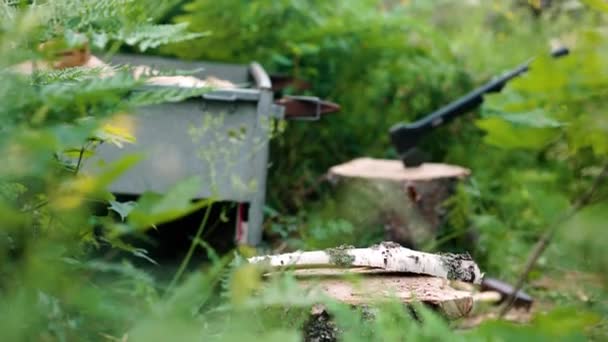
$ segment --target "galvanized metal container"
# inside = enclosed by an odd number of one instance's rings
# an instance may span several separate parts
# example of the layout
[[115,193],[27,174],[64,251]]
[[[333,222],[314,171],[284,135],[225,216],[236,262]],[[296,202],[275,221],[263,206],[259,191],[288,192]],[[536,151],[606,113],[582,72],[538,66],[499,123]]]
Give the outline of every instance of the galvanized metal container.
[[[231,89],[218,89],[178,103],[169,103],[141,108],[139,115],[133,115],[136,143],[126,145],[121,149],[109,144],[101,144],[95,158],[110,162],[125,154],[134,153],[143,154],[145,159],[127,172],[110,186],[110,191],[120,194],[138,195],[148,191],[163,192],[179,181],[194,176],[199,176],[204,184],[198,191],[197,198],[211,198],[248,204],[247,215],[238,210],[240,216],[237,220],[236,235],[237,242],[256,246],[261,240],[270,137],[272,120],[282,117],[284,108],[273,103],[273,95],[270,78],[259,64],[239,65],[202,62],[191,62],[165,58],[135,55],[120,55],[112,58],[112,64],[144,65],[163,69],[202,70],[193,75],[202,79],[212,76],[246,87]],[[89,161],[85,169],[93,167],[96,161]]]

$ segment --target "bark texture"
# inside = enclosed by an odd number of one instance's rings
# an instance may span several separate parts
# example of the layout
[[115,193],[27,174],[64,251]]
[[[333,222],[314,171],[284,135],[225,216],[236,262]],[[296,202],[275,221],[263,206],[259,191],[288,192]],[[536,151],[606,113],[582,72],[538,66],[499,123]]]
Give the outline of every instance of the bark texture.
[[360,158],[331,168],[328,173],[328,178],[333,185],[341,215],[356,225],[372,227],[383,227],[385,240],[394,241],[409,247],[419,247],[435,238],[445,218],[446,210],[444,203],[451,196],[456,185],[470,174],[469,170],[461,167],[443,164],[423,164],[419,167],[405,168],[400,160],[390,160],[366,158]]

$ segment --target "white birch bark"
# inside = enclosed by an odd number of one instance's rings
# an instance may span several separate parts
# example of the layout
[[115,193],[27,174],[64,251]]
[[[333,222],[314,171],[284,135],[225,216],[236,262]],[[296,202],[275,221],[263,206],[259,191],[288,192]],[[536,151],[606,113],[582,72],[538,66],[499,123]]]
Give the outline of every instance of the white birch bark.
[[403,272],[427,275],[448,279],[458,280],[480,284],[483,276],[478,266],[468,255],[456,254],[434,254],[421,252],[402,247],[396,243],[385,242],[368,248],[338,248],[322,251],[296,252],[277,255],[259,256],[247,259],[251,263],[266,263],[273,267],[320,267],[327,266],[350,267],[366,267],[382,269],[388,272]]

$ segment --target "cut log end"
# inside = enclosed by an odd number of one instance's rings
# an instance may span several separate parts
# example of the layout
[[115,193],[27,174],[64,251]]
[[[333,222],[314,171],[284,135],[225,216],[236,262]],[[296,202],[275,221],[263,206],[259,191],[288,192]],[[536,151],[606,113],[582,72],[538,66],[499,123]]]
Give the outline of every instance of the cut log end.
[[329,169],[329,177],[348,177],[372,179],[382,180],[405,181],[421,181],[438,179],[443,178],[463,178],[470,175],[470,170],[462,167],[452,165],[436,163],[426,163],[416,167],[404,167],[401,161],[397,160],[378,159],[368,158],[358,158],[343,164],[337,165]]
[[343,277],[348,274],[344,270],[328,269],[318,269],[312,270],[296,270],[294,273],[298,279],[298,284],[309,290],[317,292],[337,301],[355,306],[365,306],[375,303],[381,303],[395,300],[405,304],[409,304],[417,302],[423,303],[435,308],[443,315],[450,319],[456,319],[468,315],[472,310],[474,301],[472,293],[455,289],[450,286],[447,280],[433,277],[388,273],[380,271],[366,271],[358,272],[362,277],[357,281]]

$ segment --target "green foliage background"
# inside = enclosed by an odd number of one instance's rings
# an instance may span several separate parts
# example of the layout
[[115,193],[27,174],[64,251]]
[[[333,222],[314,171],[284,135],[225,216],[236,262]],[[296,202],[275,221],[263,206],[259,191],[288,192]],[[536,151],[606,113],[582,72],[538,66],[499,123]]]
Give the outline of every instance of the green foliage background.
[[[549,9],[534,10],[535,1],[490,1],[476,4],[457,1],[347,1],[281,0],[277,1],[193,0],[180,10],[183,1],[111,0],[82,1],[60,0],[35,2],[4,1],[0,5],[0,149],[4,162],[0,172],[0,329],[4,341],[136,340],[299,340],[301,326],[312,303],[325,302],[347,341],[390,340],[581,340],[606,338],[606,260],[603,256],[607,185],[599,184],[588,206],[564,221],[561,216],[589,188],[600,173],[608,151],[608,117],[605,112],[608,80],[605,1],[554,1]],[[366,320],[363,313],[331,301],[302,293],[288,274],[261,284],[260,270],[243,262],[240,255],[218,256],[204,242],[194,241],[193,246],[207,250],[212,262],[187,275],[179,271],[168,286],[125,259],[103,259],[95,252],[103,246],[146,259],[146,251],[127,243],[123,237],[210,205],[210,201],[189,202],[198,180],[189,179],[164,195],[146,194],[135,204],[118,203],[105,187],[139,158],[129,155],[95,178],[79,174],[80,163],[100,143],[127,143],[130,137],[107,129],[104,119],[143,105],[178,100],[200,93],[168,88],[142,90],[143,79],[134,80],[127,67],[101,78],[102,70],[73,68],[56,71],[38,70],[28,76],[13,72],[12,65],[34,59],[48,61],[61,49],[80,46],[86,40],[99,55],[129,49],[161,51],[188,58],[245,62],[258,59],[269,70],[286,73],[313,84],[308,92],[341,103],[343,112],[316,123],[291,123],[273,147],[268,231],[282,237],[293,248],[347,243],[366,244],[375,238],[360,233],[375,227],[354,227],[347,213],[337,210],[330,194],[317,187],[317,180],[330,166],[359,156],[395,157],[388,143],[387,128],[399,121],[409,121],[431,111],[501,71],[538,54],[530,73],[509,85],[502,93],[487,97],[484,108],[430,135],[425,143],[436,159],[471,167],[475,176],[460,188],[451,203],[450,229],[461,232],[472,226],[480,233],[473,253],[486,272],[513,280],[531,246],[547,225],[562,224],[554,244],[533,271],[532,280],[547,274],[558,278],[571,269],[600,274],[599,291],[583,302],[558,293],[555,310],[540,313],[525,327],[492,320],[468,332],[458,331],[431,311],[417,307],[422,322],[413,321],[397,303],[380,306],[375,320]],[[570,57],[557,61],[544,58],[551,38],[560,38],[574,50]],[[97,202],[112,208],[107,216],[96,215],[90,207]],[[176,24],[154,24],[177,10]],[[38,50],[40,42],[57,42],[50,50]]]
[[[380,231],[380,227],[352,227],[348,222],[361,222],[361,210],[345,208],[331,197],[327,198],[318,178],[330,167],[359,156],[395,157],[388,141],[388,127],[400,121],[409,121],[429,113],[483,82],[535,56],[546,56],[554,39],[577,46],[573,58],[554,64],[542,59],[537,68],[548,65],[530,86],[546,94],[529,103],[526,110],[517,107],[516,101],[527,101],[508,89],[502,94],[490,97],[481,113],[474,113],[432,133],[422,144],[433,159],[473,168],[472,181],[461,189],[458,201],[454,201],[450,230],[464,231],[472,225],[482,231],[477,258],[487,258],[492,271],[512,276],[521,257],[540,230],[587,184],[579,172],[587,167],[595,167],[601,158],[573,147],[584,140],[557,142],[565,131],[585,136],[588,125],[571,126],[571,119],[580,115],[573,106],[559,119],[547,113],[571,100],[565,96],[575,85],[556,81],[557,72],[569,76],[577,66],[582,68],[581,78],[589,80],[603,74],[598,55],[601,48],[583,38],[596,26],[603,25],[602,15],[588,13],[580,2],[557,1],[540,14],[526,1],[492,1],[468,4],[455,1],[411,1],[402,6],[378,1],[329,2],[323,1],[276,1],[270,5],[264,1],[215,1],[199,0],[184,5],[185,14],[176,17],[176,22],[188,22],[199,30],[211,30],[218,27],[232,28],[187,44],[167,46],[163,51],[183,57],[244,62],[259,59],[269,71],[284,73],[312,83],[309,93],[333,100],[342,105],[342,112],[315,123],[290,122],[286,133],[274,142],[269,192],[271,206],[283,214],[290,213],[296,216],[286,220],[279,216],[271,226],[274,232],[280,227],[290,230],[294,219],[305,225],[305,243],[317,247],[329,247],[338,243],[367,244],[366,231]],[[598,114],[582,115],[584,121],[603,122],[601,109]],[[324,198],[319,205],[309,205],[310,195]],[[600,103],[589,97],[578,104]],[[601,141],[590,141],[583,144],[601,147]],[[580,59],[592,58],[583,68]],[[562,90],[556,93],[543,87]]]
[[[403,5],[372,1],[333,2],[279,1],[270,6],[262,1],[227,1],[220,3],[198,0],[184,6],[186,14],[177,17],[177,22],[190,22],[202,29],[213,27],[234,27],[249,36],[242,42],[229,36],[208,37],[188,46],[170,46],[163,51],[187,58],[220,59],[239,61],[260,60],[271,71],[287,73],[312,83],[310,93],[331,99],[343,105],[341,113],[316,123],[290,123],[286,132],[274,145],[270,193],[272,206],[282,213],[298,213],[290,217],[271,215],[270,232],[284,237],[298,231],[300,239],[287,240],[295,247],[327,247],[342,243],[365,245],[378,239],[369,231],[381,231],[381,227],[355,225],[370,213],[337,201],[318,184],[318,178],[331,166],[359,156],[394,157],[387,140],[388,127],[399,121],[409,121],[428,113],[490,78],[535,56],[539,58],[528,75],[512,83],[500,94],[489,96],[483,108],[427,137],[424,147],[432,152],[433,159],[472,168],[473,176],[450,202],[451,209],[448,232],[464,232],[472,227],[480,234],[472,252],[490,274],[513,280],[532,245],[544,229],[561,219],[563,213],[590,185],[605,158],[606,116],[603,103],[605,66],[605,16],[594,11],[603,7],[602,2],[554,1],[550,7],[539,10],[533,1],[489,1],[465,3],[458,1],[410,1]],[[604,244],[591,236],[599,234],[592,223],[574,229],[568,223],[547,255],[539,261],[544,272],[563,272],[563,266],[598,270],[600,255],[574,248],[572,241]],[[574,51],[570,57],[554,62],[546,57],[554,40],[567,45]],[[441,242],[471,247],[463,233]],[[602,184],[591,205],[600,205],[605,200],[606,186]],[[322,201],[306,202],[311,193]],[[542,276],[537,268],[531,278]],[[434,244],[439,250],[449,246]],[[602,222],[602,214],[594,218]]]
[[[308,93],[337,102],[343,107],[340,114],[328,116],[318,123],[290,123],[289,132],[278,139],[272,147],[275,156],[271,170],[272,190],[270,194],[273,205],[282,211],[299,208],[305,200],[305,193],[315,186],[318,176],[331,166],[361,155],[394,156],[388,144],[388,127],[401,120],[408,120],[426,113],[471,87],[470,79],[448,46],[448,41],[408,9],[382,12],[377,1],[334,2],[320,1],[245,1],[228,0],[223,2],[195,1],[185,6],[187,14],[177,17],[177,22],[190,22],[196,30],[211,30],[216,27],[230,28],[190,44],[171,46],[164,50],[182,57],[243,62],[259,59],[269,71],[286,74],[313,84]],[[431,146],[440,155],[451,141],[437,138]],[[299,95],[304,92],[291,90]]]

